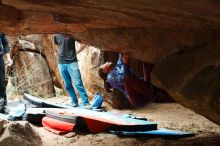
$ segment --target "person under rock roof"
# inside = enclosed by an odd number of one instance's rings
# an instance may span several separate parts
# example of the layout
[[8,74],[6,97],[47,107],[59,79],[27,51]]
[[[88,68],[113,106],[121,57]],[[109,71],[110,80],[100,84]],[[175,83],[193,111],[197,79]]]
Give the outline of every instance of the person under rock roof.
[[125,54],[119,54],[119,58],[116,65],[114,67],[112,63],[113,62],[107,62],[99,67],[99,75],[104,81],[104,86],[107,92],[110,91],[110,88],[116,89],[122,92],[128,99],[128,100],[133,107],[138,107],[146,105],[147,103],[151,103],[154,99],[155,98],[154,91],[154,87],[151,85],[150,80],[150,73],[152,69],[153,65],[151,64],[143,63],[144,79],[141,79],[134,75],[128,63],[128,53],[123,53]]

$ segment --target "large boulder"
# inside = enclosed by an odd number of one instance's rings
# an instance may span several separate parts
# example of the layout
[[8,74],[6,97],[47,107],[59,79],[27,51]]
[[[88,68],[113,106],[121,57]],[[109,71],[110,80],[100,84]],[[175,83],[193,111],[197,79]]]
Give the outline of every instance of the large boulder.
[[42,143],[41,138],[37,132],[32,128],[28,122],[14,122],[8,123],[0,121],[1,127],[3,126],[5,128],[1,129],[0,144],[2,146],[42,146]]
[[[53,40],[53,35],[39,34],[33,34],[29,35],[19,35],[17,38],[18,42],[17,43],[20,47],[21,48],[15,47],[13,47],[12,52],[12,54],[16,54],[16,51],[20,50],[37,53],[41,55],[45,58],[48,65],[49,70],[53,80],[53,82],[56,87],[64,89],[64,86],[62,81],[58,70],[57,59],[57,46],[54,45]],[[14,39],[15,40],[16,39],[12,38],[12,43]]]
[[15,56],[14,57],[14,63],[12,67],[13,71],[13,74],[12,79],[15,86],[20,94],[28,93],[33,95],[45,97],[53,97],[55,96],[55,92],[52,80],[47,63],[43,57],[40,54],[31,52],[23,51],[17,51]]
[[[55,47],[51,47],[52,41],[46,38],[50,38],[50,35],[33,34],[31,35],[25,35],[27,36],[20,35],[16,37],[14,36],[10,36],[10,40],[12,48],[11,53],[14,60],[14,65],[8,69],[11,70],[13,83],[18,92],[22,95],[25,91],[38,96],[51,97],[55,96],[55,92],[53,84],[58,87],[62,87],[63,83],[59,79],[57,84],[57,78],[60,78],[59,74],[55,73],[58,72],[56,61],[56,56],[53,56],[53,54],[56,54]],[[39,79],[40,75],[43,78]],[[34,73],[34,76],[30,75]],[[55,65],[57,67],[54,67],[54,63]],[[38,88],[38,84],[39,86],[41,88]]]
[[176,101],[200,114],[202,114],[216,123],[220,124],[220,78],[220,41],[217,40],[199,50],[192,52],[184,53],[175,55],[168,58],[162,62],[156,65],[153,71],[152,76],[152,80],[154,84],[158,86],[167,90],[172,97],[174,97]]

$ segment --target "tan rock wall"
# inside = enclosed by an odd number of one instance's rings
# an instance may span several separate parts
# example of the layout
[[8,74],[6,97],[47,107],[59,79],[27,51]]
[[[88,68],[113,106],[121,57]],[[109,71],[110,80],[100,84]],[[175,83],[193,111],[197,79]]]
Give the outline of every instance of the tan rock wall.
[[[78,62],[82,78],[84,85],[86,88],[86,89],[90,95],[91,97],[95,92],[99,92],[101,91],[103,87],[103,83],[101,79],[99,78],[98,73],[98,69],[100,65],[101,65],[103,61],[103,57],[102,52],[98,49],[91,46],[88,47],[77,55]],[[79,44],[76,45],[79,46]]]

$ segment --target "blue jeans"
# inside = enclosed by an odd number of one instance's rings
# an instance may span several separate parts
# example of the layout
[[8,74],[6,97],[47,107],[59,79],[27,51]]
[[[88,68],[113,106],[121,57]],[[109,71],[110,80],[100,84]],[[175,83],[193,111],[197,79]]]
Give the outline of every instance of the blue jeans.
[[88,97],[88,96],[82,82],[80,71],[77,62],[72,62],[74,63],[66,64],[58,64],[59,71],[64,82],[65,88],[66,89],[68,93],[71,98],[72,105],[73,104],[77,104],[78,102],[78,100],[74,89],[72,83],[73,82],[80,95],[83,105],[85,105],[89,104]]
[[3,58],[3,57],[0,53],[0,99],[3,98],[5,103],[6,103],[7,99],[6,98],[6,90],[5,75],[5,66]]

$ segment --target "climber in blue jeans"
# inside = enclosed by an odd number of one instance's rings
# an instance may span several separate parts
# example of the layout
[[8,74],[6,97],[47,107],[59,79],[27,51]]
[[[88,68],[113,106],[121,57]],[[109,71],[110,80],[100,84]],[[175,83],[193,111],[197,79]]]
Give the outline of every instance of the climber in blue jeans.
[[65,88],[71,98],[71,104],[74,108],[75,107],[79,106],[77,96],[73,87],[72,82],[73,82],[81,98],[82,104],[82,106],[86,108],[90,108],[90,104],[88,100],[88,96],[85,89],[81,78],[81,74],[78,66],[77,57],[76,55],[84,49],[85,49],[86,45],[84,44],[78,49],[76,49],[75,44],[75,40],[71,35],[65,34],[56,34],[54,37],[54,42],[57,46],[58,44],[58,65],[59,71],[64,82]]
[[[13,61],[11,60],[10,53],[10,49],[7,35],[1,32],[0,33],[0,112],[4,112],[4,107],[7,103],[6,93],[6,89],[5,74],[5,65],[9,65],[8,66],[12,65]],[[5,59],[4,61],[4,57],[5,55]]]

